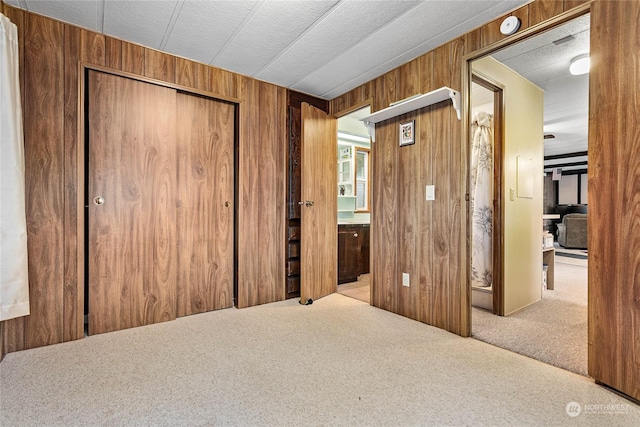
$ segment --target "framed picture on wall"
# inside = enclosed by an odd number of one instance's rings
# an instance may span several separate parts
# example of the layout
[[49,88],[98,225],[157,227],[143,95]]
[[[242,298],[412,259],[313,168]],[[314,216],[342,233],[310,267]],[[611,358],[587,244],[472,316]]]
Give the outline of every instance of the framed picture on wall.
[[411,121],[400,123],[399,128],[399,146],[410,145],[415,144],[415,120],[411,120]]

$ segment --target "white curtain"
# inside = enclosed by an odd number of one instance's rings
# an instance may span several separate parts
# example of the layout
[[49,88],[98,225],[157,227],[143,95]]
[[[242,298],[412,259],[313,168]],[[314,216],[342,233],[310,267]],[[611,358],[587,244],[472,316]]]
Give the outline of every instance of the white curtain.
[[25,207],[24,154],[22,119],[18,68],[19,60],[17,27],[4,15],[0,13],[0,224],[0,320],[6,320],[29,314],[29,298],[27,260],[27,241]]
[[471,173],[472,177],[471,190],[472,230],[472,286],[481,287],[490,287],[492,283],[492,269],[493,265],[492,252],[493,198],[493,146],[492,115],[482,111],[475,114],[472,122]]

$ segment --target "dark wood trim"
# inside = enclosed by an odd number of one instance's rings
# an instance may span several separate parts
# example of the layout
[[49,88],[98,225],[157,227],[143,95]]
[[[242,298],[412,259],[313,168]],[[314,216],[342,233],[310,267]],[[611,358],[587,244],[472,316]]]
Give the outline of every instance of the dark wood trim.
[[563,154],[555,155],[544,156],[545,161],[549,160],[553,160],[569,158],[576,157],[588,156],[588,151],[583,151],[579,152],[575,152]]
[[563,163],[548,165],[544,164],[544,169],[551,168],[561,168],[565,167],[582,166],[587,166],[588,162],[586,161],[582,161],[578,162]]
[[291,90],[287,90],[288,96],[288,106],[300,109],[303,102],[313,106],[323,111],[328,114],[329,112],[329,101],[315,97],[310,95],[295,91]]
[[[494,123],[493,174],[494,178],[493,215],[493,252],[492,256],[493,262],[493,281],[492,285],[493,307],[493,314],[504,316],[504,226],[503,203],[503,185],[504,167],[503,163],[504,151],[504,86],[485,76],[481,76],[480,73],[472,72],[471,81],[494,93]],[[470,258],[473,251],[469,250]],[[471,154],[469,149],[469,163]],[[468,218],[472,218],[471,211]]]

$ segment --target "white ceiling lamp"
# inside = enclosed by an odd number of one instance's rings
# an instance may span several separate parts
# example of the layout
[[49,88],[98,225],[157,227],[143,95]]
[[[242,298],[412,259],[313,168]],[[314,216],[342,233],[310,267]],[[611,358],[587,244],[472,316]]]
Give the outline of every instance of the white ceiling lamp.
[[571,64],[569,70],[572,75],[580,75],[588,73],[590,69],[590,58],[588,52],[577,56],[571,60]]

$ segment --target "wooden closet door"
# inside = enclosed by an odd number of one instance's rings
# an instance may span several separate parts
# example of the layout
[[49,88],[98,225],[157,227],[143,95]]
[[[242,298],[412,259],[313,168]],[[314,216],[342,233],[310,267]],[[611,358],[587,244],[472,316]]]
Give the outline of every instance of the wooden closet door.
[[179,316],[233,307],[234,253],[234,129],[235,106],[227,103],[182,93],[177,93],[178,192],[178,290],[177,299]]
[[302,103],[301,168],[301,199],[304,203],[301,209],[301,281],[300,286],[301,302],[304,303],[310,298],[314,300],[337,291],[337,140],[337,120],[309,104]]
[[88,228],[89,334],[96,334],[170,320],[176,318],[176,281],[177,271],[176,236],[176,146],[174,137],[176,95],[175,90],[101,72],[89,71],[88,98],[89,137],[88,148]]

